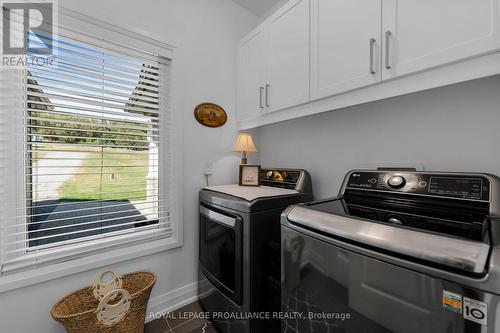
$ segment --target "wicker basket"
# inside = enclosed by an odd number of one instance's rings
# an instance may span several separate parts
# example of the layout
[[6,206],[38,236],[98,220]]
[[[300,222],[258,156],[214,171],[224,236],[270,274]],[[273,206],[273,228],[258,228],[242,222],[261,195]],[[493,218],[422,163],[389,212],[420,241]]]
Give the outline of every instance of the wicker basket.
[[[120,276],[119,274],[115,275],[117,284],[112,286],[108,283],[107,287],[112,290],[104,296],[99,293],[99,287],[94,281],[94,287],[87,287],[76,291],[66,296],[53,306],[51,313],[52,317],[63,324],[68,333],[142,333],[144,329],[144,323],[147,306],[151,291],[156,281],[156,274],[149,272],[135,272]],[[107,321],[103,319],[104,310],[108,310]],[[106,270],[97,277],[96,281],[100,281]],[[115,297],[122,292],[122,297]],[[113,311],[114,306],[118,312],[117,318],[117,311]],[[101,288],[102,292],[107,288]],[[112,273],[117,272],[110,269]]]

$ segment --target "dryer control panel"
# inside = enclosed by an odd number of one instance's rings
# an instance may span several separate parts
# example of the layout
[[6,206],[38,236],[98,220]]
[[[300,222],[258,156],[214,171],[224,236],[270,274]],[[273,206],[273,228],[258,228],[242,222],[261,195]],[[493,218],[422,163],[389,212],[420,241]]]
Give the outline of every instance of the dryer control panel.
[[280,169],[272,169],[270,168],[266,169],[262,168],[260,172],[260,180],[262,185],[292,189],[294,189],[299,179],[301,171],[300,170]]
[[260,175],[260,179],[261,185],[275,187],[277,187],[295,190],[299,192],[312,194],[312,187],[311,178],[309,174],[306,170],[300,169],[278,168],[261,168]]

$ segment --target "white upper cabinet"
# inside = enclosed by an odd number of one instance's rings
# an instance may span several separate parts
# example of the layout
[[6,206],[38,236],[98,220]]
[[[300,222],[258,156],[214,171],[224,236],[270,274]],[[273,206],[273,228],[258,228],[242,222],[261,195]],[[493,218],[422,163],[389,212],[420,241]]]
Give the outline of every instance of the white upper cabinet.
[[380,58],[381,52],[381,24],[382,17],[381,8],[381,0],[311,0],[311,99],[318,99],[368,85],[380,82],[381,78]]
[[237,118],[238,128],[248,128],[358,104],[492,75],[500,74],[500,0],[289,0],[240,42],[238,49],[238,97]]
[[500,15],[499,0],[383,0],[383,79],[387,79],[466,59],[478,55],[500,49]]
[[265,29],[268,35],[268,46],[266,50],[266,56],[268,63],[267,81],[265,88],[267,113],[304,103],[309,102],[309,0],[292,0],[268,19],[268,25]]
[[265,97],[266,61],[265,57],[266,37],[265,32],[261,29],[257,29],[240,42],[238,49],[238,72],[237,95],[237,117],[238,121],[252,120],[261,116],[265,106]]

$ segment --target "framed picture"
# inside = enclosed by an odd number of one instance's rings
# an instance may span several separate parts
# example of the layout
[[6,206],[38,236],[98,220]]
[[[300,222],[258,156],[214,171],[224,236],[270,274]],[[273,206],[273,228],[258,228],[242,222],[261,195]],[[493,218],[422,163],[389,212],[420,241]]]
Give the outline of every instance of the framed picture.
[[239,185],[242,186],[260,186],[260,176],[259,178],[261,166],[259,165],[240,165],[239,180]]

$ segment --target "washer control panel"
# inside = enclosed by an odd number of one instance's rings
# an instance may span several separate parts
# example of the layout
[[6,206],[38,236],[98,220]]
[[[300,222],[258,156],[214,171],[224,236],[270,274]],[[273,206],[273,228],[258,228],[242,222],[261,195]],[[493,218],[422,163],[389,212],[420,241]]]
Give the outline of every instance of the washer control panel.
[[489,201],[490,197],[490,181],[485,176],[474,174],[442,173],[403,171],[354,171],[348,176],[346,188],[371,191],[381,191],[407,193],[423,195],[457,198],[472,199],[476,200]]

